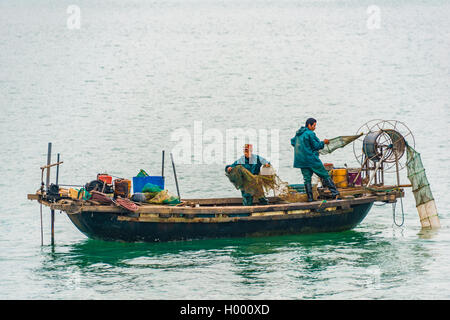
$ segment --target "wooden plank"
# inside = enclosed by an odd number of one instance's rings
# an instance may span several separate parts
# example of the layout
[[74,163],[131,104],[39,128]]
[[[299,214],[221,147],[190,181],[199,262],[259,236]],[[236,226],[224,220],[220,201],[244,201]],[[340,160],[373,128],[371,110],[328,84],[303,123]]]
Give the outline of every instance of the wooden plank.
[[39,200],[40,196],[37,194],[28,194],[27,197],[28,200]]
[[51,164],[45,165],[47,166],[40,167],[41,170],[53,167],[54,166],[55,166],[59,165],[63,163],[63,161],[58,161],[58,162]]
[[[181,201],[183,202],[202,205],[230,205],[234,204],[237,205],[241,205],[243,201],[241,197],[235,197],[233,198],[215,198],[203,199],[199,198],[189,199],[182,199]],[[277,197],[267,197],[269,203],[276,203],[284,200],[280,199],[282,198]]]
[[165,218],[158,216],[146,216],[146,215],[138,217],[120,216],[116,219],[120,221],[149,222],[166,223],[221,223],[243,221],[261,221],[282,220],[286,220],[302,218],[320,217],[332,215],[337,215],[352,212],[354,209],[348,209],[344,210],[333,210],[329,211],[296,213],[294,214],[275,212],[277,214],[268,214],[264,215],[260,214],[243,217],[230,217],[226,216],[214,217],[194,217],[187,219],[184,217],[174,217],[169,215]]
[[[390,200],[384,196],[367,196],[359,198],[340,200],[330,200],[325,202],[319,201],[312,202],[265,205],[247,206],[229,206],[201,207],[157,205],[151,205],[149,204],[141,205],[136,213],[141,214],[151,214],[166,215],[181,214],[187,216],[191,215],[220,214],[226,215],[235,214],[247,214],[280,211],[305,210],[315,210],[333,207],[342,208],[346,209],[353,205],[377,201]],[[130,212],[118,206],[102,205],[93,205],[86,201],[65,199],[55,203],[50,203],[39,199],[39,195],[29,195],[29,198],[35,199],[54,210],[58,210],[65,211],[69,213],[85,212],[113,213],[118,214],[129,215]]]

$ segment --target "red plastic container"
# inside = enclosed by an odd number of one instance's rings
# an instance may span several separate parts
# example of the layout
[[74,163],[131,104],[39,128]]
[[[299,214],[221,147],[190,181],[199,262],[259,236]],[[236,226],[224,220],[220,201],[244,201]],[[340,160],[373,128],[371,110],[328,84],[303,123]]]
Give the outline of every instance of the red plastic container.
[[107,184],[112,184],[112,177],[106,174],[98,174],[97,176],[97,180],[99,180],[105,182]]

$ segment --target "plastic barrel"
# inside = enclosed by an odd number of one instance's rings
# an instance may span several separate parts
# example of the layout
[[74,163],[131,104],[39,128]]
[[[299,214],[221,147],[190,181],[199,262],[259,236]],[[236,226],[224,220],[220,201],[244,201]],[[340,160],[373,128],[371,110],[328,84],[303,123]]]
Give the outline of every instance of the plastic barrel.
[[337,187],[344,188],[348,187],[348,180],[347,169],[343,168],[339,169],[334,169],[330,172],[332,172],[332,179],[336,186]]

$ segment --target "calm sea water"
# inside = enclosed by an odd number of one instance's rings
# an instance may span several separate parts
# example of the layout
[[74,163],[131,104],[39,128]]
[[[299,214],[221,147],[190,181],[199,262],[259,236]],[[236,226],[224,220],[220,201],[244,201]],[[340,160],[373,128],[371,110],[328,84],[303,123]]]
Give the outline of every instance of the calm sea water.
[[[450,240],[448,224],[449,193],[448,137],[450,101],[450,6],[447,1],[376,1],[375,9],[373,1],[190,1],[61,1],[0,1],[0,147],[1,151],[0,210],[0,299],[450,299]],[[356,133],[361,125],[372,119],[394,119],[404,122],[414,134],[416,148],[422,155],[443,227],[435,232],[422,232],[410,189],[403,200],[405,219],[403,227],[394,226],[391,205],[374,207],[364,221],[351,232],[244,239],[228,239],[149,244],[90,241],[73,226],[65,214],[56,214],[56,247],[49,246],[50,213],[44,209],[44,247],[40,246],[39,204],[26,200],[26,195],[40,188],[40,166],[46,163],[47,142],[53,142],[53,160],[59,152],[63,161],[59,183],[83,184],[94,179],[99,171],[131,179],[142,167],[155,176],[160,173],[161,150],[171,151],[178,143],[170,140],[175,130],[184,129],[194,137],[195,120],[204,131],[215,129],[223,135],[229,128],[247,128],[277,132],[275,141],[263,156],[278,163],[278,173],[288,183],[301,183],[301,175],[292,166],[292,151],[289,140],[310,115],[318,119],[317,134],[321,139]],[[225,159],[216,163],[176,163],[183,198],[240,196],[223,174]],[[356,164],[351,146],[322,159],[340,166]],[[170,161],[166,162],[167,190],[176,192]],[[77,5],[81,28],[72,30],[74,13],[69,5]],[[407,183],[405,169],[401,173],[402,182]],[[400,204],[395,218],[401,222]]]

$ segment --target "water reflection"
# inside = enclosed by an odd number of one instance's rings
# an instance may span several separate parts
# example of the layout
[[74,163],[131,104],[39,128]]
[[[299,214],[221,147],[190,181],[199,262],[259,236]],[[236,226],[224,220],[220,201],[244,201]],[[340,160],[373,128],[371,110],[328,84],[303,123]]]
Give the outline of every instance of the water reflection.
[[[403,285],[404,281],[427,272],[426,266],[433,253],[419,240],[406,242],[401,238],[390,238],[385,230],[370,231],[351,231],[332,233],[255,238],[219,239],[161,243],[132,243],[108,242],[88,239],[69,245],[55,247],[54,252],[49,248],[44,249],[42,263],[36,272],[45,281],[54,281],[59,277],[59,284],[93,282],[95,286],[114,286],[121,282],[121,287],[133,285],[145,291],[150,286],[157,291],[168,285],[172,276],[174,281],[199,283],[199,274],[202,278],[203,290],[211,290],[222,280],[240,288],[257,288],[258,298],[271,298],[260,295],[268,289],[276,287],[282,291],[290,291],[285,297],[298,297],[298,292],[302,292],[302,298],[329,297],[348,291],[368,296],[375,294],[371,289],[385,289]],[[191,286],[189,290],[196,289]]]
[[436,238],[439,234],[440,229],[435,229],[421,228],[420,232],[417,234],[420,239],[431,239]]

